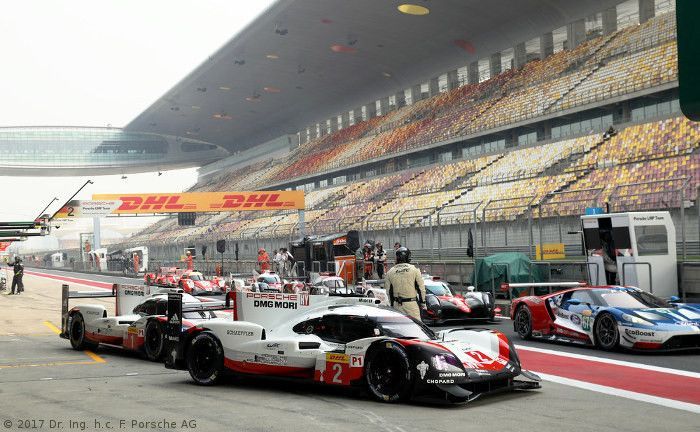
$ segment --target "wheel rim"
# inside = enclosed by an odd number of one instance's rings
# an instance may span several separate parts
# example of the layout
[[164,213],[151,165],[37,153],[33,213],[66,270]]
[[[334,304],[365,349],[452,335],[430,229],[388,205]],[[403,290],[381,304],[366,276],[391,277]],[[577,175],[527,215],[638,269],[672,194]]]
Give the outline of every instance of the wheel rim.
[[610,316],[606,315],[599,319],[597,335],[601,345],[608,347],[613,346],[616,342],[617,333],[614,320]]
[[530,330],[530,323],[529,316],[525,309],[521,308],[518,312],[516,319],[516,328],[519,335],[523,336],[529,334]]
[[396,352],[390,351],[381,356],[377,356],[371,364],[368,372],[368,376],[370,384],[375,391],[382,395],[391,396],[398,393],[403,383],[403,377],[400,372],[402,367],[401,357]]
[[214,341],[207,339],[199,342],[196,347],[190,347],[194,349],[192,357],[192,370],[198,378],[208,378],[215,372],[216,368],[215,364],[218,353]]
[[146,346],[148,351],[154,355],[158,355],[160,353],[162,345],[162,341],[163,341],[161,333],[153,328],[154,327],[149,327],[149,330],[146,335]]

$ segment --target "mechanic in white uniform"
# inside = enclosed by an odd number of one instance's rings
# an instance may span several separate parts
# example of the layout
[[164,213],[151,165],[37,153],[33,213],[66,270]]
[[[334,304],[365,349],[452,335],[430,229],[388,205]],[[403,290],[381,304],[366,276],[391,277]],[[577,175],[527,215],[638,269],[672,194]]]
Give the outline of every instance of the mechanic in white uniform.
[[426,295],[424,282],[420,270],[410,263],[410,250],[404,247],[401,247],[396,250],[396,265],[391,268],[386,275],[385,280],[385,288],[387,292],[391,306],[399,311],[421,321],[420,310],[425,308],[425,301]]

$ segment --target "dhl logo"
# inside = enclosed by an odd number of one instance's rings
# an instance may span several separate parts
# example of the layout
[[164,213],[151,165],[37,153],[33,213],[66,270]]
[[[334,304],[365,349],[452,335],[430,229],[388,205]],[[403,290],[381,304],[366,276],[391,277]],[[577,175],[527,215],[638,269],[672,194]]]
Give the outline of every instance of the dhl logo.
[[328,362],[343,363],[349,363],[349,360],[350,356],[346,354],[331,353],[327,353],[326,356],[326,361]]
[[145,197],[139,196],[125,196],[118,198],[122,201],[122,205],[116,210],[121,211],[148,210],[184,210],[197,208],[195,203],[189,204],[179,203],[181,196],[175,195],[154,195]]
[[223,204],[213,203],[209,206],[213,209],[228,209],[251,208],[269,207],[276,208],[292,208],[295,206],[295,202],[291,201],[286,202],[282,201],[278,201],[281,194],[276,193],[268,194],[264,193],[247,195],[239,194],[228,194],[223,196]]

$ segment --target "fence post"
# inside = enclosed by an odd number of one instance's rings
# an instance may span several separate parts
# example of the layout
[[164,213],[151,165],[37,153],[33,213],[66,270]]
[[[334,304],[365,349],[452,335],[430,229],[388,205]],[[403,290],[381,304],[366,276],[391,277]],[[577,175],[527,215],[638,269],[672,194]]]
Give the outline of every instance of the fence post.
[[681,227],[682,249],[682,255],[683,261],[686,261],[686,246],[685,225],[685,219],[684,215],[685,215],[684,209],[685,205],[684,200],[684,195],[683,184],[680,189],[680,207]]

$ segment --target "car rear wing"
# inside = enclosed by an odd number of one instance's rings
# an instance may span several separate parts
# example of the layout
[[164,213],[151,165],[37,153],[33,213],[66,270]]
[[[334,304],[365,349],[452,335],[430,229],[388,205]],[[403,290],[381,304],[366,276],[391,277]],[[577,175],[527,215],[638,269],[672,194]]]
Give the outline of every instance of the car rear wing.
[[96,291],[71,291],[68,284],[62,285],[61,319],[61,336],[65,335],[67,331],[68,314],[70,309],[70,300],[75,299],[98,298],[115,298],[115,315],[121,315],[131,312],[135,306],[142,302],[145,297],[157,294],[172,293],[182,293],[183,291],[177,288],[167,288],[155,286],[132,285],[122,284],[113,284],[111,289]]
[[180,369],[184,368],[184,346],[185,342],[183,334],[183,314],[187,312],[204,311],[220,311],[230,309],[232,300],[235,296],[234,291],[227,294],[224,301],[207,301],[200,304],[194,303],[183,304],[182,299],[182,293],[174,292],[168,293],[166,321],[166,332],[165,349],[166,355],[165,364],[166,368],[175,369]]
[[554,292],[571,288],[584,287],[589,285],[585,282],[534,282],[530,283],[501,283],[501,291],[508,292],[512,290],[519,294],[513,297],[516,297],[550,294]]

